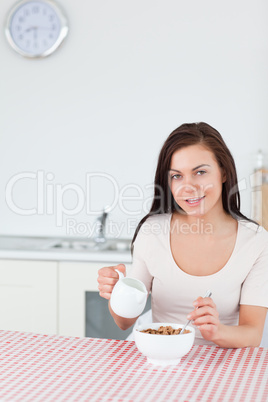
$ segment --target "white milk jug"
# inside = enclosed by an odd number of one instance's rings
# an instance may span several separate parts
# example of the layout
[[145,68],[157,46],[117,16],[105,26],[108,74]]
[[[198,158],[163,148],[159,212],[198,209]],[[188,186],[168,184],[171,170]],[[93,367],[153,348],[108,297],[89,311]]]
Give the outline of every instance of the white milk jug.
[[118,315],[125,318],[133,318],[137,317],[141,314],[144,309],[146,303],[147,297],[147,290],[143,282],[137,279],[124,277],[124,274],[118,270],[115,271],[119,274],[119,279],[114,287],[112,292],[110,301],[110,305],[113,311]]

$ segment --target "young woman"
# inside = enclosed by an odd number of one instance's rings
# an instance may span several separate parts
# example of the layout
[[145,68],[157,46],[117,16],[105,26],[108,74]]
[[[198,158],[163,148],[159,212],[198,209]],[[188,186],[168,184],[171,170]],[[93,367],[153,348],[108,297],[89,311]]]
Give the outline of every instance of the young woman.
[[[160,153],[156,170],[154,199],[149,214],[144,217],[138,226],[133,239],[133,264],[129,275],[143,281],[151,295],[153,322],[175,322],[184,323],[190,318],[196,329],[196,344],[215,344],[221,347],[234,348],[258,346],[261,342],[268,304],[268,233],[261,227],[244,216],[240,211],[240,201],[235,164],[232,156],[221,136],[215,129],[205,123],[183,124],[172,132],[165,142]],[[100,296],[109,300],[114,286],[118,279],[116,268],[125,273],[125,265],[119,265],[115,267],[100,268],[98,277]],[[121,329],[128,329],[136,320],[117,316],[109,307],[114,320]],[[212,292],[212,298],[201,297],[209,288]]]

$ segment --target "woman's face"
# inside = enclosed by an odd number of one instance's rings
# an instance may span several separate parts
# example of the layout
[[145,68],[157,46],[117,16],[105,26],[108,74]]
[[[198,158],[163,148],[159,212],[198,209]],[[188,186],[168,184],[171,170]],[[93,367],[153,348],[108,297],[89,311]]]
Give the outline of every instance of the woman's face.
[[222,185],[224,178],[222,171],[217,162],[213,153],[209,150],[201,145],[192,145],[183,148],[175,152],[172,157],[169,173],[169,177],[170,189],[177,204],[184,210],[187,215],[198,216],[203,216],[213,210],[222,210]]

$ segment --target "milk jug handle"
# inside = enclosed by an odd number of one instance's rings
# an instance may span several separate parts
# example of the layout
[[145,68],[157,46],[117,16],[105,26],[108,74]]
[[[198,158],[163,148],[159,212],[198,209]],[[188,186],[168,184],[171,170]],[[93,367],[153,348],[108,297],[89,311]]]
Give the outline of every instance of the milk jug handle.
[[119,281],[120,280],[124,278],[124,274],[120,271],[117,269],[114,270],[118,273],[119,277]]

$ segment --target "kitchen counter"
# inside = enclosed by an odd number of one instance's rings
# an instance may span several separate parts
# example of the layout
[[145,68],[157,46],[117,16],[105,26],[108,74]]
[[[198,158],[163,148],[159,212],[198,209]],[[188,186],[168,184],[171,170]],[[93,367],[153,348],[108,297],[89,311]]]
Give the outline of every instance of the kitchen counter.
[[0,259],[36,260],[67,261],[85,261],[100,262],[131,263],[132,259],[130,249],[124,250],[113,250],[107,249],[99,250],[95,250],[88,248],[59,248],[55,246],[61,242],[69,242],[73,240],[78,243],[79,241],[85,244],[88,239],[65,239],[53,237],[34,237],[12,236],[0,236]]
[[76,401],[192,401],[268,401],[268,349],[259,348],[226,349],[205,345],[193,346],[190,352],[175,366],[160,367],[149,364],[146,359],[138,350],[134,342],[92,338],[78,338],[10,331],[0,331],[0,397],[1,401]]

